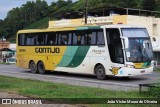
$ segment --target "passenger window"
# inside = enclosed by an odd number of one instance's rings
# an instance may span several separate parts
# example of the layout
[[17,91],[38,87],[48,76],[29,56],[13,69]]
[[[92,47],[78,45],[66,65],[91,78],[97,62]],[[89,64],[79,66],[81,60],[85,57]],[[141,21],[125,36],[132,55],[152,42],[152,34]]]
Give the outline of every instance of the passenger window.
[[26,45],[35,45],[36,40],[35,42],[35,36],[32,34],[28,34],[26,40]]
[[67,35],[61,35],[61,45],[67,45],[68,43],[68,39]]
[[73,45],[77,45],[78,39],[77,35],[74,33],[73,34]]
[[87,45],[87,34],[83,34],[85,35],[81,35],[81,44],[83,45]]
[[104,36],[102,31],[96,31],[92,32],[90,35],[89,33],[89,38],[91,42],[89,43],[92,45],[104,45],[105,44],[104,40]]
[[91,44],[94,45],[96,44],[96,39],[97,37],[96,32],[92,32],[91,39]]
[[36,36],[37,40],[36,38],[37,42],[35,43],[38,45],[45,45],[46,43],[45,42],[46,38],[46,34],[44,33],[38,33]]
[[56,45],[57,43],[57,34],[55,33],[48,33],[47,38],[47,45]]
[[25,45],[25,34],[22,34],[18,35],[18,45],[22,46]]
[[104,41],[104,37],[103,32],[97,32],[97,36],[98,40],[97,38],[97,44],[100,45],[104,45],[105,44]]
[[68,40],[68,45],[71,45],[72,39],[72,33],[69,33]]

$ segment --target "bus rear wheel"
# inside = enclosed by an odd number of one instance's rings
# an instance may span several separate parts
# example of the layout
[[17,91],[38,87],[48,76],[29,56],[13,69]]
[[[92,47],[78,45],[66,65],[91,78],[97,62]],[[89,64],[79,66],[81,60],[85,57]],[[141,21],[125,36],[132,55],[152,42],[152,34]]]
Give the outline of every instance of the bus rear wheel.
[[34,61],[32,61],[29,63],[29,67],[32,73],[36,74],[37,73],[37,69],[36,65]]
[[43,62],[41,60],[38,64],[38,72],[41,74],[45,74],[45,67]]
[[102,80],[106,79],[105,69],[104,69],[103,65],[98,65],[97,67],[96,65],[95,72],[97,79]]

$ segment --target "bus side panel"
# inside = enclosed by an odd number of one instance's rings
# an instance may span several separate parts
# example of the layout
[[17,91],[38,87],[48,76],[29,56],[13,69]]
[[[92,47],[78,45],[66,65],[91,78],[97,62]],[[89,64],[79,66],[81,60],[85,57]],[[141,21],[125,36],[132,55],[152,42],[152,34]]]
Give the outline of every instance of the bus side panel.
[[[112,67],[111,66],[113,65],[110,59],[109,54],[106,49],[105,47],[92,46],[88,47],[90,48],[82,46],[81,47],[79,51],[78,48],[74,50],[73,48],[74,48],[76,47],[72,47],[72,52],[73,57],[72,60],[67,60],[70,61],[68,66],[59,66],[54,70],[61,71],[70,72],[79,73],[94,74],[94,68],[96,65],[97,64],[102,64],[104,67],[106,71],[106,75],[113,75],[113,73],[111,71]],[[62,59],[66,57],[67,56],[63,56],[63,58]],[[62,60],[61,63],[63,63]],[[87,50],[89,51],[86,51]]]
[[108,52],[106,46],[92,46],[92,48],[90,50],[90,55],[89,53],[90,59],[90,69],[94,74],[94,69],[97,64],[100,64],[104,66],[106,73],[106,75],[113,75],[112,71],[111,73],[112,65],[113,65],[110,59],[109,53]]
[[25,57],[28,57],[26,53],[26,49],[22,47],[19,46],[17,49],[17,55],[16,53],[17,62],[17,66],[23,68],[28,68],[28,66],[24,66],[27,64],[25,64],[26,60],[25,62]]
[[17,62],[17,66],[22,68],[26,68],[24,65],[24,56],[22,55],[18,55],[17,53],[17,60],[16,58]]
[[67,47],[67,49],[60,63],[59,63],[57,68],[55,69],[59,71],[74,72],[80,72],[80,73],[88,71],[89,65],[89,57],[87,57],[87,54],[89,50],[90,46],[72,46],[70,47],[71,46]]
[[[42,61],[44,63],[46,71],[47,70],[54,70],[58,65],[62,58],[62,56],[63,56],[66,49],[66,46],[53,47],[49,46],[48,47],[42,46],[21,46],[23,47],[18,47],[17,54],[17,65],[20,67],[24,68],[28,68],[29,67],[29,63],[32,59],[37,65],[38,63],[38,61]],[[19,57],[20,56],[22,57]]]

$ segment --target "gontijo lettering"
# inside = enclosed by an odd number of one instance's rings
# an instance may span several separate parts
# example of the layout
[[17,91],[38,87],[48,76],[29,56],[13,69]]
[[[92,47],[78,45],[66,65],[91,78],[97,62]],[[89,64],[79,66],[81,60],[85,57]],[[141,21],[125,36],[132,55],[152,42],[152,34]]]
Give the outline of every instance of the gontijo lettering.
[[35,48],[35,52],[38,53],[60,53],[60,48],[52,48],[54,49],[50,48]]

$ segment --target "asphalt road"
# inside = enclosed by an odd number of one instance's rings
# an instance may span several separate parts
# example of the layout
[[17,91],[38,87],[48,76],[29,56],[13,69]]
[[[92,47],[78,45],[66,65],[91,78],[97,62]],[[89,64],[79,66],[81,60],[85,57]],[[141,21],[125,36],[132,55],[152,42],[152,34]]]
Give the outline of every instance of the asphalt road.
[[139,88],[139,84],[142,84],[155,83],[159,81],[160,81],[160,73],[155,73],[139,76],[129,77],[131,78],[127,79],[116,77],[110,77],[106,80],[97,80],[95,76],[93,75],[88,75],[76,74],[57,72],[51,72],[44,75],[37,74],[33,74],[27,69],[17,68],[16,65],[8,65],[0,64],[0,75],[15,77],[20,78],[24,78],[36,80],[47,81],[58,83],[69,84],[69,85],[84,86],[91,87],[108,89],[115,90],[121,90],[125,91],[132,90],[138,90]]

